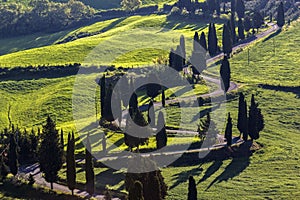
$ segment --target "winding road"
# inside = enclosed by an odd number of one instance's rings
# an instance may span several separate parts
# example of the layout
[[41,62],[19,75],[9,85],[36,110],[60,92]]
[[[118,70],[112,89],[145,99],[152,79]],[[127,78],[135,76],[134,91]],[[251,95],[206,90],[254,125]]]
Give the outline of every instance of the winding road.
[[[50,184],[46,182],[41,173],[37,163],[30,166],[24,167],[20,167],[19,172],[19,176],[28,176],[33,173],[36,184],[49,188],[50,188]],[[241,42],[233,48],[233,52],[237,52],[238,50],[247,46],[277,31],[279,28],[276,24],[270,23],[268,25],[272,27],[265,31],[264,31]],[[198,149],[189,150],[181,151],[174,151],[159,153],[161,155],[173,155],[187,153],[193,153],[216,149],[224,147],[227,143],[221,143],[211,147]],[[216,78],[207,76],[202,76],[204,80],[218,85],[220,87],[211,93],[198,96],[199,97],[211,97],[221,95],[224,93],[220,86],[220,80]],[[60,184],[54,183],[54,190],[66,193],[71,193],[67,186]],[[195,131],[179,130],[167,130],[167,132],[172,133],[177,132],[175,133],[188,134],[199,134]],[[215,62],[221,59],[225,54],[221,53],[207,60],[208,64]],[[77,195],[85,198],[89,196],[87,192],[76,189],[73,193]],[[234,90],[238,88],[237,84],[231,81],[229,91]],[[98,161],[104,161],[110,159],[118,159],[118,156],[114,157],[106,157]],[[104,199],[104,195],[96,194],[93,198],[100,199]],[[239,138],[234,138],[234,143],[235,145],[242,142]],[[178,102],[178,98],[174,100],[167,100],[166,103],[167,104],[173,103],[174,101]],[[186,97],[184,98],[180,98],[180,100],[190,100],[192,97]],[[128,112],[124,111],[122,114],[123,119],[124,119]],[[160,106],[161,102],[156,102],[158,103],[154,103],[154,106]],[[151,154],[144,154],[144,156],[148,156]],[[222,135],[218,137],[223,137]],[[116,200],[119,198],[114,198]],[[146,108],[141,109],[147,109]],[[123,120],[122,121],[123,126]]]

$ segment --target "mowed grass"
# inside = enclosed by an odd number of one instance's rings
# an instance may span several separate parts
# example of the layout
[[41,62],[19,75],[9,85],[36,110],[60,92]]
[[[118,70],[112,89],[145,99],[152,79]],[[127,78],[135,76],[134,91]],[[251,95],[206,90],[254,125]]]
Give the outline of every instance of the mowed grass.
[[[90,26],[83,27],[69,34],[84,32],[92,33],[103,29],[103,33],[92,36],[79,39],[71,42],[26,50],[1,56],[0,57],[1,66],[10,67],[21,66],[25,67],[31,65],[35,66],[40,65],[53,65],[71,63],[83,63],[87,65],[109,65],[113,64],[119,66],[138,66],[152,64],[153,60],[160,56],[167,56],[170,48],[175,48],[179,43],[179,39],[182,34],[186,37],[186,43],[187,55],[191,54],[192,43],[194,31],[203,31],[207,33],[207,23],[200,22],[188,22],[177,20],[168,21],[166,15],[152,15],[148,16],[134,16],[126,18],[112,20],[96,23]],[[219,39],[221,37],[221,25],[217,25]],[[5,40],[1,42],[5,44]]]

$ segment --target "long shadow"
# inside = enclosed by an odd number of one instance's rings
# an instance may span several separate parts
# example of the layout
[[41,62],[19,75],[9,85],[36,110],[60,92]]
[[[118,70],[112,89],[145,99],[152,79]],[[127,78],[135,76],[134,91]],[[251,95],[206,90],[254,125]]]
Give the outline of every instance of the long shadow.
[[206,180],[219,170],[222,165],[223,165],[223,161],[221,160],[217,160],[215,161],[214,161],[212,165],[206,170],[204,175],[199,181],[197,184],[198,184],[205,181]]
[[189,178],[189,176],[198,176],[201,172],[202,174],[202,167],[201,169],[198,165],[198,167],[192,169],[188,171],[184,171],[176,174],[174,175],[173,176],[172,180],[176,180],[174,184],[173,182],[173,185],[169,188],[170,190],[176,187],[180,184],[186,182]]
[[110,185],[113,186],[120,183],[120,182],[124,180],[124,176],[123,173],[114,173],[118,171],[116,171],[112,169],[106,169],[108,170],[99,173],[95,176],[95,180],[98,186],[105,188],[106,185]]
[[264,84],[261,84],[258,86],[264,89],[279,91],[285,92],[289,92],[294,93],[297,97],[298,99],[300,96],[300,86],[290,86],[292,87],[286,86],[276,86]]
[[281,29],[278,29],[278,30],[270,35],[264,39],[263,40],[262,42],[265,42],[280,34],[281,33]]
[[102,32],[102,33],[107,31],[113,28],[120,23],[126,19],[126,17],[122,17],[118,19],[110,24],[106,27],[104,27],[104,28],[99,31]]
[[249,166],[250,162],[250,160],[248,156],[246,157],[233,158],[232,162],[228,165],[222,173],[217,178],[213,180],[207,188],[206,190],[207,190],[216,183],[219,183],[223,181],[227,181],[237,176],[241,173]]
[[125,139],[121,138],[120,139],[114,142],[114,144],[113,144],[108,148],[107,149],[108,152],[116,148],[116,147],[120,147],[124,142],[124,140]]

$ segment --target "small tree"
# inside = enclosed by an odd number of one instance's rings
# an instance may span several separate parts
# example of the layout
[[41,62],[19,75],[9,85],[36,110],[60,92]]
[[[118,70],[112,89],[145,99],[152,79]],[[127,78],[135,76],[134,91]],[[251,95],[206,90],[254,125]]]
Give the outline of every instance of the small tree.
[[75,151],[75,141],[74,134],[73,132],[71,136],[70,132],[68,135],[67,152],[66,158],[67,164],[67,171],[66,169],[67,176],[67,180],[68,188],[72,191],[72,195],[74,195],[74,190],[76,186],[76,167],[74,151]]
[[200,38],[200,45],[205,51],[206,53],[207,51],[207,45],[206,36],[204,32],[202,32]]
[[247,16],[248,17],[245,17],[244,23],[244,27],[246,32],[249,33],[249,32],[252,27],[252,23],[251,18]]
[[16,140],[14,134],[11,134],[10,137],[9,149],[8,156],[8,163],[10,171],[14,176],[18,173],[18,165],[19,167],[18,158],[18,146],[16,142]]
[[6,164],[3,158],[3,156],[1,156],[1,177],[2,181],[6,178],[9,172],[8,166]]
[[165,91],[166,90],[162,89],[162,95],[161,93],[162,97],[162,106],[165,107],[166,105],[165,95]]
[[256,28],[257,30],[257,32],[262,25],[263,25],[264,21],[264,20],[260,12],[259,13],[258,11],[254,13],[252,20],[253,24],[253,28]]
[[217,45],[218,43],[216,31],[215,25],[216,24],[212,23],[209,25],[208,42],[208,50],[210,55],[212,56],[216,54],[218,50],[218,45]]
[[205,138],[209,129],[211,118],[210,119],[210,114],[209,112],[207,113],[205,118],[200,120],[200,123],[198,124],[198,128],[197,130],[199,138],[203,141]]
[[61,129],[60,134],[60,139],[62,150],[63,152],[64,150],[64,134],[63,136],[64,132],[63,134],[63,129]]
[[227,92],[230,86],[230,78],[231,76],[230,65],[227,57],[225,56],[222,62],[220,70],[221,83],[221,87],[225,94]]
[[85,166],[86,184],[86,189],[89,194],[92,195],[94,194],[95,186],[94,165],[93,167],[92,153],[91,155],[92,151],[91,146],[89,138],[89,134],[88,134],[86,142],[85,157]]
[[223,47],[223,51],[226,56],[230,56],[230,55],[232,52],[232,42],[231,35],[229,27],[225,24],[224,23],[223,30],[223,41],[222,39]]
[[284,26],[285,22],[285,15],[283,2],[280,2],[280,3],[277,10],[277,24],[280,28]]
[[159,131],[156,135],[156,143],[157,149],[160,149],[166,146],[167,144],[167,136],[165,124],[165,120],[164,117],[163,112],[159,112],[157,123],[157,128]]
[[236,11],[239,19],[240,17],[240,19],[244,18],[245,12],[245,5],[243,0],[236,0]]
[[131,11],[141,6],[142,4],[141,0],[122,0],[121,2],[121,6],[125,9]]
[[192,175],[191,177],[190,175],[189,179],[188,190],[188,200],[197,200],[197,190],[195,180]]
[[237,127],[240,132],[241,136],[242,134],[243,136],[244,141],[247,141],[248,135],[248,127],[247,123],[248,119],[247,114],[247,107],[244,95],[242,94],[244,93],[240,93],[239,96],[239,101],[238,116],[238,120]]
[[105,81],[105,75],[103,75],[100,80],[100,101],[101,109],[100,107],[101,111],[101,116],[103,119],[104,115],[105,99],[106,90]]
[[226,126],[225,133],[225,137],[227,142],[227,146],[231,146],[232,144],[232,119],[230,115],[230,113],[228,113],[227,123]]
[[155,114],[154,105],[152,100],[150,100],[150,102],[148,106],[148,125],[149,123],[151,127],[154,127],[155,125]]
[[53,120],[48,116],[46,123],[47,124],[43,126],[43,137],[40,148],[39,153],[39,158],[40,168],[41,172],[45,174],[45,180],[51,184],[51,189],[53,189],[53,183],[57,180],[58,176],[58,172],[61,168],[63,163],[62,160],[63,154],[60,142],[59,141],[58,131],[55,124]]

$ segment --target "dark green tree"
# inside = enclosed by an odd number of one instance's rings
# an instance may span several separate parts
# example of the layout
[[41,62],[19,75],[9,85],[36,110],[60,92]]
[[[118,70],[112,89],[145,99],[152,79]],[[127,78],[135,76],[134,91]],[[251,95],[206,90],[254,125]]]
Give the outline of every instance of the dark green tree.
[[215,25],[214,23],[210,23],[209,27],[208,40],[208,50],[210,55],[212,56],[216,54],[218,50],[218,45],[217,45],[218,43],[216,31]]
[[240,40],[244,40],[245,38],[244,30],[245,32],[244,24],[243,20],[240,18],[238,22],[238,32],[239,38]]
[[181,71],[184,65],[185,65],[185,60],[183,56],[182,58],[183,53],[182,52],[181,46],[179,45],[178,45],[175,52],[174,57],[174,69],[178,71]]
[[162,87],[158,84],[156,83],[159,83],[159,79],[158,78],[154,73],[150,73],[148,76],[148,80],[149,84],[146,85],[146,88],[147,94],[152,100],[158,95],[159,95],[161,88]]
[[56,128],[55,122],[48,116],[46,123],[43,127],[43,132],[42,141],[40,146],[39,155],[40,170],[45,176],[45,180],[51,184],[51,189],[53,189],[53,183],[57,181],[58,176],[58,172],[61,168],[63,163],[63,153],[60,142],[59,141],[59,136],[58,131]]
[[89,133],[86,140],[85,158],[85,168],[86,186],[86,191],[91,195],[93,195],[94,194],[95,186],[94,166],[93,164],[92,151],[89,137]]
[[236,4],[235,8],[236,6],[236,11],[239,19],[240,19],[244,18],[245,14],[245,5],[243,0],[236,0]]
[[231,13],[235,13],[236,11],[236,6],[235,8],[236,4],[236,0],[231,0]]
[[167,136],[165,122],[164,116],[163,112],[159,112],[157,123],[157,130],[159,130],[157,134],[156,135],[156,143],[157,149],[160,149],[166,146],[167,144]]
[[216,8],[216,0],[207,0],[207,2],[206,0],[207,4],[210,14],[213,14],[215,12]]
[[60,139],[62,150],[63,152],[64,150],[64,136],[63,129],[61,129],[60,134]]
[[250,17],[246,16],[244,22],[244,27],[246,32],[249,33],[249,32],[252,27],[252,22]]
[[231,146],[232,144],[232,125],[233,127],[232,123],[232,119],[230,115],[230,113],[228,113],[227,123],[226,125],[225,134],[225,138],[227,142],[227,146]]
[[259,133],[263,130],[264,126],[264,118],[261,112],[261,109],[257,107],[260,106],[255,101],[254,95],[252,95],[250,108],[249,109],[248,127],[248,133],[250,137],[252,140],[256,140],[260,137]]
[[205,115],[207,116],[203,119],[200,119],[200,123],[198,124],[198,128],[197,130],[199,138],[203,141],[205,138],[209,129],[211,118],[210,119],[210,114],[209,112]]
[[14,134],[10,134],[9,150],[8,155],[8,165],[11,173],[15,176],[18,172],[19,163],[18,162],[18,147]]
[[169,54],[169,59],[168,64],[169,62],[169,67],[173,68],[174,70],[175,68],[175,58],[176,54],[175,56],[175,51],[172,47]]
[[283,27],[285,23],[285,15],[283,2],[280,2],[280,3],[277,10],[277,24],[279,27]]
[[189,179],[188,190],[188,200],[197,200],[197,190],[195,180],[192,175],[191,177],[190,175]]
[[253,16],[252,18],[253,28],[256,28],[257,30],[257,32],[262,25],[263,25],[264,21],[264,20],[260,12],[256,11]]
[[227,92],[230,86],[231,72],[230,68],[230,64],[227,57],[225,56],[223,60],[222,61],[221,67],[220,70],[221,83],[221,87],[225,94]]
[[1,173],[1,177],[2,181],[6,178],[9,172],[9,168],[6,164],[4,160],[3,156],[1,156],[1,169],[0,167]]
[[109,84],[109,85],[106,91],[104,103],[105,104],[104,111],[104,119],[109,122],[112,123],[115,119],[115,117],[112,112],[112,106],[111,102],[112,104],[113,88],[114,88],[112,84]]
[[215,0],[216,6],[216,12],[219,17],[221,13],[221,0]]
[[247,107],[244,95],[245,94],[241,93],[239,95],[239,101],[238,114],[238,118],[237,127],[240,132],[241,136],[242,134],[243,136],[244,141],[247,141],[248,135],[248,133],[247,128],[248,130],[247,124],[248,120],[247,111]]
[[232,40],[231,36],[230,29],[226,24],[224,24],[223,29],[223,41],[222,39],[223,47],[223,51],[225,55],[226,56],[230,57],[230,55],[232,52]]
[[143,193],[143,186],[141,182],[139,181],[135,181],[133,185],[130,187],[129,191],[128,200],[144,200]]
[[198,32],[195,32],[193,42],[193,51],[198,51],[200,46],[199,47],[200,42]]
[[231,36],[232,42],[234,45],[237,41],[236,28],[235,15],[233,12],[231,15],[230,25],[231,24],[230,28],[231,32]]
[[205,50],[205,54],[207,51],[207,47],[206,36],[204,32],[202,32],[200,38],[200,46]]
[[76,186],[76,171],[75,154],[74,155],[75,147],[75,141],[74,134],[72,131],[72,136],[69,132],[68,137],[67,150],[66,159],[67,171],[66,169],[67,177],[67,182],[68,188],[72,191],[72,195],[74,195],[74,190]]
[[166,105],[165,92],[164,88],[163,90],[162,88],[162,106],[165,107]]
[[148,107],[148,125],[149,123],[151,127],[155,127],[155,114],[154,105],[152,100],[150,100]]

